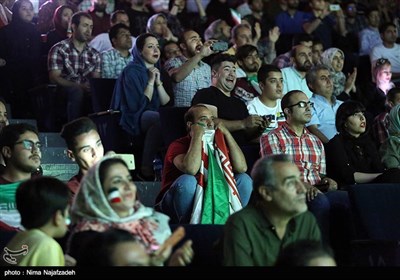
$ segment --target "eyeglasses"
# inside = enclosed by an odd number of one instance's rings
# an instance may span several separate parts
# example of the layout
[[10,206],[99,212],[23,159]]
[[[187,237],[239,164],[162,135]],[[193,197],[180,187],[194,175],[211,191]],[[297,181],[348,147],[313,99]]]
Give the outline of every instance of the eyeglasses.
[[34,147],[39,150],[40,150],[42,146],[43,145],[39,142],[34,143],[33,141],[29,140],[23,140],[15,143],[16,144],[23,144],[24,149],[32,151]]
[[376,67],[382,66],[382,65],[386,64],[390,64],[390,61],[388,59],[384,58],[379,58],[376,62]]
[[301,101],[297,103],[286,107],[289,108],[296,106],[299,106],[301,108],[306,108],[308,106],[313,107],[314,105],[314,103],[310,102]]

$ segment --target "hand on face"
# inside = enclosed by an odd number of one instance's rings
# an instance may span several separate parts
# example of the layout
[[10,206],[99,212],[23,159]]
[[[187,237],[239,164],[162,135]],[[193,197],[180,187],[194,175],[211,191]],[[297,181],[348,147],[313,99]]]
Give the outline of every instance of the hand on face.
[[218,41],[216,40],[209,40],[205,42],[202,46],[200,50],[200,53],[203,58],[208,56],[214,53],[215,52],[211,50],[211,45],[216,42]]

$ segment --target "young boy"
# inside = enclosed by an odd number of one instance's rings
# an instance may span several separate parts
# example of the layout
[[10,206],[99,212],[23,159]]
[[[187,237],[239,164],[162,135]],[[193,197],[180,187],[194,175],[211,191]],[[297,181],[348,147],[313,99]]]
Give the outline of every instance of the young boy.
[[61,238],[66,234],[69,219],[68,211],[69,191],[67,186],[62,182],[55,178],[49,177],[39,177],[21,183],[16,192],[16,200],[17,208],[21,216],[21,223],[26,230],[17,233],[4,249],[2,261],[9,265],[26,266],[64,266],[65,262],[63,250],[59,244],[54,238]]

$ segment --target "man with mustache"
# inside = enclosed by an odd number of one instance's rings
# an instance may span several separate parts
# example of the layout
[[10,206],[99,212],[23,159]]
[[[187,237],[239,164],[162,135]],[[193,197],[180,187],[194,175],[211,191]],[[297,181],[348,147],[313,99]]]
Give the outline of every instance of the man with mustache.
[[[66,109],[67,113],[67,120],[70,121],[88,113],[88,109],[84,106],[86,100],[90,105],[90,91],[89,78],[100,78],[101,74],[101,58],[99,53],[87,44],[91,38],[93,26],[93,21],[90,15],[84,12],[78,12],[73,15],[71,19],[72,37],[60,42],[52,47],[48,55],[48,66],[50,82],[57,84],[60,95],[65,96],[67,103]],[[63,107],[59,109],[65,110]]]
[[246,103],[252,100],[260,95],[261,91],[259,86],[257,77],[257,73],[260,68],[262,64],[257,47],[247,44],[238,48],[236,52],[237,63],[240,68],[245,75],[245,76],[238,78],[237,79],[233,95],[239,98]]
[[189,107],[193,97],[198,90],[209,87],[211,84],[211,70],[209,65],[201,60],[215,53],[211,50],[212,40],[203,43],[201,38],[198,33],[192,30],[186,30],[179,39],[179,46],[181,49],[183,55],[171,59],[165,62],[164,68],[168,73],[172,81],[174,96],[174,107]]
[[252,171],[253,189],[251,200],[246,207],[230,216],[224,227],[223,250],[223,265],[228,266],[273,266],[281,250],[290,244],[303,239],[320,241],[321,234],[315,219],[311,213],[307,211],[306,196],[307,191],[302,181],[302,176],[297,166],[285,155],[272,155],[261,158],[257,161]]
[[317,65],[309,70],[306,75],[306,80],[309,87],[312,91],[313,95],[310,100],[314,105],[312,112],[312,119],[307,125],[308,130],[315,135],[325,144],[338,133],[336,129],[335,122],[336,113],[339,107],[344,102],[337,100],[333,93],[333,84],[330,72],[327,66],[323,65]]
[[89,14],[91,15],[93,22],[93,28],[92,35],[93,37],[97,36],[97,35],[108,31],[110,27],[110,15],[106,13],[106,9],[108,1],[109,0],[93,0],[91,8],[89,10]]
[[348,198],[346,193],[337,191],[337,183],[333,180],[325,176],[326,172],[326,166],[325,151],[322,142],[314,135],[307,130],[304,126],[311,120],[312,114],[312,104],[303,92],[298,90],[294,90],[289,92],[282,98],[281,107],[286,118],[286,122],[283,125],[267,134],[261,136],[260,143],[260,152],[262,156],[274,154],[285,154],[289,156],[299,169],[301,174],[301,180],[305,183],[307,202],[310,210],[316,217],[325,241],[329,241],[329,218],[331,205],[331,201],[337,201],[341,204],[348,206]]
[[300,90],[307,95],[308,98],[311,98],[312,93],[308,87],[305,77],[308,70],[313,66],[312,61],[312,53],[311,48],[303,45],[294,46],[291,52],[291,62],[293,66],[281,69],[283,78],[283,95],[292,90]]
[[41,161],[41,144],[39,140],[37,128],[27,123],[21,123],[19,124],[11,124],[3,128],[0,138],[0,150],[5,162],[5,166],[0,175],[0,229],[15,230],[21,227],[20,220],[20,216],[16,208],[15,201],[15,192],[20,182],[30,179],[33,173],[40,167]]

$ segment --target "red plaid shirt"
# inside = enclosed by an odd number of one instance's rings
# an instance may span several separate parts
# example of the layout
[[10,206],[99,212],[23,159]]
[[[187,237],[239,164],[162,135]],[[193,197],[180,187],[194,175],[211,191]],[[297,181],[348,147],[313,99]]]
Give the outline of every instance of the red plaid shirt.
[[81,84],[87,82],[93,72],[101,73],[101,60],[100,53],[93,48],[87,45],[80,54],[72,43],[72,39],[66,39],[53,46],[50,51],[48,57],[48,70],[61,70],[61,77],[69,81]]
[[294,131],[290,128],[286,122],[282,126],[261,137],[260,141],[261,155],[263,156],[273,154],[285,154],[290,156],[293,158],[293,162],[297,165],[302,175],[302,180],[311,184],[312,185],[319,183],[321,179],[320,174],[326,174],[326,168],[325,153],[323,144],[319,139],[304,128],[302,136],[297,136]]
[[388,128],[389,126],[389,113],[387,112],[383,112],[374,118],[372,128],[373,126],[373,130],[372,130],[374,138],[378,144],[383,144],[383,143],[389,136]]

